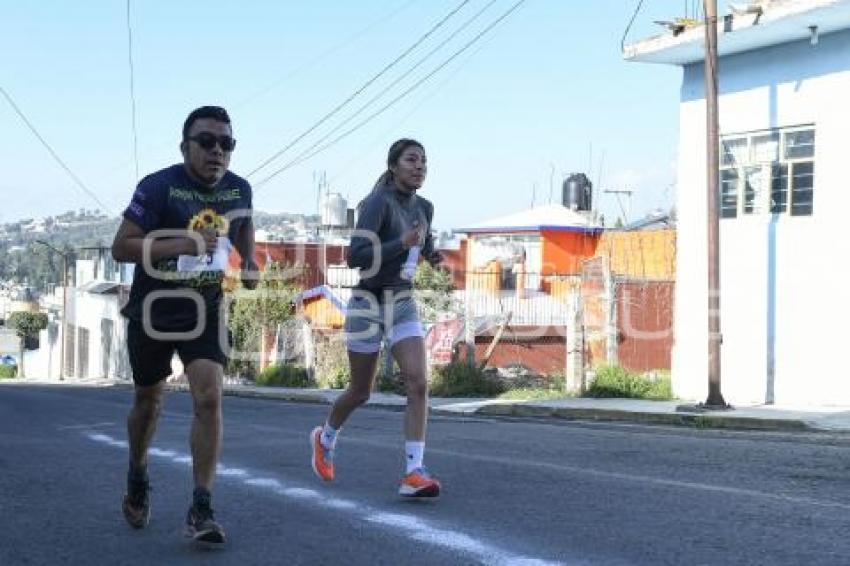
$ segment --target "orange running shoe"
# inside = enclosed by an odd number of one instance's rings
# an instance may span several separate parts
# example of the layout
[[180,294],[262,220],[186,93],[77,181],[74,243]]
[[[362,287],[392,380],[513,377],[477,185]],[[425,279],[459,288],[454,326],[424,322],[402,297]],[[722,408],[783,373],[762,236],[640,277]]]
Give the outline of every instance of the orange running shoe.
[[321,479],[325,481],[332,481],[334,477],[333,450],[325,448],[321,441],[321,434],[324,427],[318,426],[311,433],[311,437],[312,456],[311,463],[314,473]]
[[416,469],[403,477],[399,489],[399,495],[406,497],[432,498],[440,496],[441,485],[439,481],[430,476],[430,475],[424,466]]

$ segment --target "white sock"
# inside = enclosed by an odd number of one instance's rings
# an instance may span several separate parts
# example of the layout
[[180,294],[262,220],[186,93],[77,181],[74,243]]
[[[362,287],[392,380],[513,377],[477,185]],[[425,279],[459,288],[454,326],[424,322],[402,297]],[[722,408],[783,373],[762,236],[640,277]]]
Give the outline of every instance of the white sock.
[[329,424],[325,423],[322,430],[320,437],[320,441],[323,446],[327,449],[331,450],[335,449],[335,446],[339,430],[332,427]]
[[423,462],[425,443],[424,441],[405,441],[406,467],[406,473],[408,474],[418,468],[423,467]]

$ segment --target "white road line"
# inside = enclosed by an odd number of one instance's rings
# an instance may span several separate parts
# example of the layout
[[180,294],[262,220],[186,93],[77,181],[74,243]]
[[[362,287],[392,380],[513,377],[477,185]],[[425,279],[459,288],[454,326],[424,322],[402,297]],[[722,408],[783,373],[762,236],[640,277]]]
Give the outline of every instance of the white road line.
[[90,433],[86,435],[92,440],[110,445],[111,446],[123,448],[128,448],[128,445],[126,441],[122,441],[116,440],[109,436],[104,434],[98,433]]
[[[254,476],[242,469],[220,466],[219,473],[252,488],[265,490],[280,496],[303,502],[308,502],[322,508],[346,512],[353,517],[381,527],[391,528],[396,532],[401,532],[411,540],[450,549],[468,556],[484,564],[503,566],[518,564],[533,566],[547,566],[565,563],[518,555],[465,534],[452,527],[442,527],[411,514],[386,512],[379,509],[336,497],[327,497],[316,490],[293,485],[286,485],[277,478]],[[191,463],[191,457],[171,450],[151,449],[148,455],[180,464]],[[101,433],[89,432],[85,435],[93,441],[114,447],[126,448],[128,444]]]
[[[217,475],[222,476],[244,477],[248,475],[247,471],[242,469],[234,468],[230,468],[223,466],[220,463],[217,468]],[[149,453],[153,453],[150,450]]]

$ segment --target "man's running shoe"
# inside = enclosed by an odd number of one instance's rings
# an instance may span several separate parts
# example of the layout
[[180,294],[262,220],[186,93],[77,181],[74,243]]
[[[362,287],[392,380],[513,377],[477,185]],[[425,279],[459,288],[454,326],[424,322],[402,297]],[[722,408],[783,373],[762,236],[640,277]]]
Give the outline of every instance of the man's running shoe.
[[208,506],[200,506],[192,505],[187,514],[184,531],[185,536],[191,538],[197,542],[217,544],[223,544],[225,541],[225,534],[221,526],[215,521],[213,510]]
[[423,466],[404,476],[402,480],[399,489],[399,495],[406,497],[428,498],[439,497],[441,486],[440,482],[431,476]]
[[136,478],[128,475],[127,492],[124,497],[122,507],[124,516],[126,520],[133,528],[140,529],[148,525],[150,517],[150,499],[149,495],[150,489],[148,477]]
[[322,427],[318,426],[311,431],[310,439],[312,450],[312,456],[311,463],[314,473],[321,479],[325,481],[332,481],[334,477],[333,450],[325,448],[321,441]]

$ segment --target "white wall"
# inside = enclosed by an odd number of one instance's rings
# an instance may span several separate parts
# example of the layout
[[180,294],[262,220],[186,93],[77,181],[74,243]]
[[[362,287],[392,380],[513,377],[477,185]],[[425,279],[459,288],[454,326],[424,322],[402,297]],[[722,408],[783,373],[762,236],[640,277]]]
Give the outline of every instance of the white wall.
[[[73,288],[68,290],[68,319],[69,329],[76,332],[74,343],[74,371],[65,376],[66,380],[106,378],[115,379],[131,379],[126,352],[126,320],[120,315],[117,295],[82,292]],[[60,354],[63,337],[60,323],[52,352],[46,329],[40,333],[40,349],[26,353],[26,373],[28,377],[58,380],[60,368]],[[78,369],[81,361],[78,356],[79,350],[79,328],[88,328],[89,336],[88,359],[88,372],[84,375],[78,375]],[[103,345],[101,333],[101,322],[104,318],[113,320],[113,334],[108,338],[111,344],[107,367],[103,367]]]
[[[850,243],[846,221],[850,207],[850,191],[847,186],[850,158],[850,31],[821,36],[817,47],[804,41],[727,57],[720,61],[720,129],[726,134],[813,123],[816,130],[814,212],[810,217],[760,215],[721,220],[721,263],[722,391],[726,401],[734,404],[763,403],[768,400],[768,360],[772,352],[775,358],[774,401],[779,404],[850,404],[850,383],[843,354],[849,345],[844,332],[850,313],[843,291]],[[684,68],[680,112],[679,182],[677,259],[676,338],[673,354],[674,393],[683,398],[704,400],[707,394],[707,305],[705,119],[703,68],[701,64]],[[769,340],[772,326],[776,339]]]
[[[87,328],[89,335],[88,360],[88,374],[80,377],[87,378],[93,378],[118,377],[121,369],[121,356],[127,348],[124,341],[125,331],[125,319],[120,315],[117,294],[98,294],[76,291],[74,296],[70,310],[71,317],[68,321],[76,325],[78,335],[75,341],[75,349],[78,353],[79,335],[79,328]],[[112,336],[106,338],[111,344],[107,368],[103,368],[103,345],[101,333],[101,323],[103,319],[113,320],[113,329]],[[81,360],[75,359],[75,370],[79,365]]]

